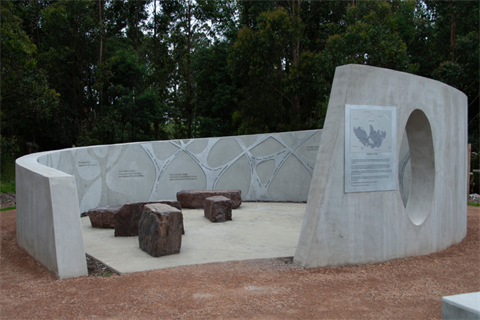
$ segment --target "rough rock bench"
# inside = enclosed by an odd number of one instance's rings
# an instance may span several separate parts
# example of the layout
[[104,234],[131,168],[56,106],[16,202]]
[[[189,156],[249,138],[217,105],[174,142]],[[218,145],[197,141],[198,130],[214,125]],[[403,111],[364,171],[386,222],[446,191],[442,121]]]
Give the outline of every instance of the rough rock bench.
[[[158,200],[160,201],[143,202],[129,203],[125,204],[116,212],[114,216],[115,222],[115,237],[132,236],[138,236],[138,224],[142,214],[144,206],[150,204],[165,204],[181,210],[180,202],[173,200]],[[182,226],[182,230],[184,233],[183,226]]]
[[230,199],[223,196],[212,196],[214,197],[209,197],[205,199],[204,208],[204,216],[212,222],[224,222],[232,219],[232,202]]
[[91,209],[87,213],[93,228],[109,228],[114,229],[115,225],[115,221],[114,216],[117,211],[121,208],[121,205],[114,205],[112,206],[104,206]]
[[222,196],[227,198],[232,201],[232,209],[238,208],[241,204],[241,190],[183,190],[178,192],[176,196],[182,208],[196,209],[200,209],[204,208],[205,199],[215,196]]
[[125,237],[138,235],[138,222],[142,214],[143,206],[152,203],[162,203],[167,204],[180,210],[183,210],[179,202],[174,200],[158,200],[160,201],[138,202],[127,203],[123,205],[105,206],[91,209],[87,211],[87,213],[93,228],[115,229],[115,237]]
[[157,203],[153,204],[148,204],[144,205],[142,214],[138,223],[139,247],[153,257],[158,257],[166,255],[175,254],[180,252],[182,235],[183,217],[182,212],[178,209],[166,204]]

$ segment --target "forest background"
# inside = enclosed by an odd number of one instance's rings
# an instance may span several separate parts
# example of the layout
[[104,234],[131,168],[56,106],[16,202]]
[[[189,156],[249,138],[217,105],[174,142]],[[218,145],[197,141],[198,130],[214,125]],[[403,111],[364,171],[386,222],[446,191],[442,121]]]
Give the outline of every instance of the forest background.
[[94,0],[88,1],[23,0],[1,2],[1,149],[3,163],[25,153],[79,146],[153,140],[195,138],[323,128],[335,67],[350,63],[364,64],[408,72],[444,82],[462,91],[469,97],[469,142],[476,153],[480,149],[479,128],[479,1],[358,1],[279,0],[275,1],[214,0]]

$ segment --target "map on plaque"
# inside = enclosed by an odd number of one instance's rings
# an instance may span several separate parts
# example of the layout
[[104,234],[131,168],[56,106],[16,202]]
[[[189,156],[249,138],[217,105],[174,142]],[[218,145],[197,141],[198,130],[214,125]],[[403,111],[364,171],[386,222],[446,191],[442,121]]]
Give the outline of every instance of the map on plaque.
[[396,107],[391,107],[356,105],[345,105],[345,193],[354,192],[362,192],[396,190]]

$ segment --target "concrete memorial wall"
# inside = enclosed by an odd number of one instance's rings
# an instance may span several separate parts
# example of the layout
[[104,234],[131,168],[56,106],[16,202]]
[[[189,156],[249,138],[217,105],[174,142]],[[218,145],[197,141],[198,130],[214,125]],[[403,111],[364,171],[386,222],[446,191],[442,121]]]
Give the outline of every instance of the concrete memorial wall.
[[324,129],[318,130],[230,137],[147,142],[77,148],[28,155],[16,160],[17,214],[17,243],[60,279],[87,275],[80,213],[94,207],[143,201],[175,199],[179,190],[224,189],[241,189],[243,200],[286,201],[308,201],[302,229],[294,258],[296,264],[307,267],[370,263],[434,252],[461,241],[466,235],[466,198],[467,98],[463,93],[440,82],[400,72],[361,65],[346,65],[336,69]]
[[147,142],[68,149],[43,155],[38,158],[39,163],[74,176],[76,183],[81,212],[100,206],[142,201],[161,200],[176,200],[176,192],[183,190],[206,190],[241,189],[243,200],[288,201],[306,201],[321,134],[321,130],[216,138]]
[[67,278],[86,274],[82,233],[80,227],[80,213],[99,206],[120,204],[143,201],[176,199],[176,192],[183,190],[202,190],[241,189],[243,200],[284,201],[306,201],[322,130],[303,131],[217,138],[145,142],[76,148],[27,155],[17,160],[16,166],[17,192],[17,236],[18,244],[60,278]]
[[301,233],[293,261],[298,265],[309,268],[328,266],[371,263],[435,252],[459,242],[466,236],[467,208],[467,97],[461,92],[440,82],[406,73],[362,65],[345,65],[337,68],[333,84]]

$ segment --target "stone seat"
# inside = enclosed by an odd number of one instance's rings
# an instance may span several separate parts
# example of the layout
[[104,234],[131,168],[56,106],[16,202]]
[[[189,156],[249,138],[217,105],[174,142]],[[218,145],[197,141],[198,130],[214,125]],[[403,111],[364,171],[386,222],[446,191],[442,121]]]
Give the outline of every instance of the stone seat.
[[142,214],[138,223],[139,245],[141,249],[153,257],[157,257],[179,253],[181,246],[183,223],[183,216],[181,211],[167,204],[155,203],[144,205]]
[[118,211],[121,207],[121,205],[114,205],[110,206],[104,206],[91,209],[87,212],[87,214],[90,220],[91,224],[93,228],[109,228],[113,229],[115,226],[115,221],[114,216]]
[[241,204],[241,190],[184,190],[177,192],[177,199],[180,203],[182,208],[199,209],[204,208],[205,199],[210,197],[217,196],[223,196],[230,199],[232,202],[232,209],[238,208]]
[[[141,202],[129,203],[125,204],[118,210],[114,216],[115,220],[115,237],[132,236],[138,236],[138,224],[142,214],[144,206],[148,204],[166,204],[175,208],[179,210],[182,208],[179,202],[174,200],[158,200],[160,201]],[[182,232],[184,235],[183,223],[182,225]]]
[[205,199],[204,216],[212,222],[224,222],[232,219],[232,202],[230,199],[223,196],[212,196],[214,197],[209,197]]

